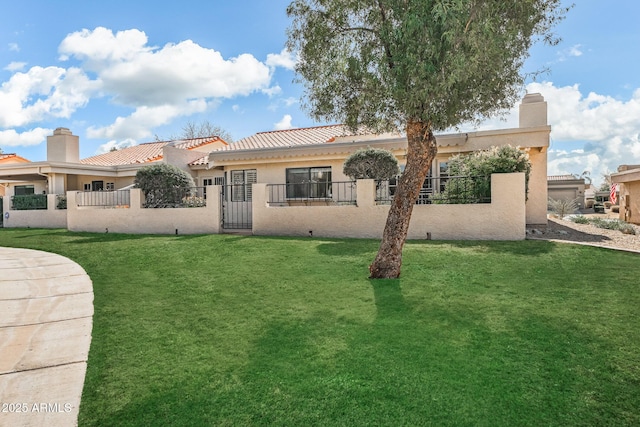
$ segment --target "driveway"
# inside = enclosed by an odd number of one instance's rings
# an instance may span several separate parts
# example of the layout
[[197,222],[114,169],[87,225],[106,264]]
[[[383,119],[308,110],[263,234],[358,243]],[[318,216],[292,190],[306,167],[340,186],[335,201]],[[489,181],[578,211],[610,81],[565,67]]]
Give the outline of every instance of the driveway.
[[76,426],[91,337],[93,309],[93,290],[90,278],[79,265],[59,255],[33,250],[0,247],[0,426]]

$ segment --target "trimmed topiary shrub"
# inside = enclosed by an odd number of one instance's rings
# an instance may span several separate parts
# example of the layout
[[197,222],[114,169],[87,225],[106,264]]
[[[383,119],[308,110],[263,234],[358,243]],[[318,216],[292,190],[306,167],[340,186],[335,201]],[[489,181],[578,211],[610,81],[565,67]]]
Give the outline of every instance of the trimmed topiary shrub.
[[135,187],[141,189],[145,197],[144,207],[152,208],[175,207],[180,206],[187,190],[191,187],[194,187],[194,182],[191,176],[182,170],[174,166],[162,163],[142,167],[137,173],[134,181]]
[[354,180],[362,179],[387,180],[399,175],[400,171],[396,157],[390,151],[382,149],[376,149],[369,147],[369,148],[357,150],[346,159],[343,165],[343,173],[347,176]]

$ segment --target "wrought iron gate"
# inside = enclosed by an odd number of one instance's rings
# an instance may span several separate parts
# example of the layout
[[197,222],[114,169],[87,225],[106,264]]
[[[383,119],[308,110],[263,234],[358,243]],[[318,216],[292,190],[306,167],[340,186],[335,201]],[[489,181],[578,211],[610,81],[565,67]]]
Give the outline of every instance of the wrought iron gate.
[[221,198],[222,222],[223,229],[231,230],[232,229],[252,229],[252,189],[251,184],[234,184],[232,185],[226,185],[222,186]]

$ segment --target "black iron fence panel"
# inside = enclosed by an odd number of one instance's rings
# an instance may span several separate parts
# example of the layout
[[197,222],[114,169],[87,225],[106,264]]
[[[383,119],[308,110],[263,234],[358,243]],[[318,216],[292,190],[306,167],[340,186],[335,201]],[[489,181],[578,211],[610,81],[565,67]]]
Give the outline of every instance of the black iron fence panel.
[[[468,204],[491,203],[491,176],[448,176],[446,177],[429,177],[426,179],[415,203],[418,204]],[[376,204],[390,204],[396,192],[397,184],[397,180],[386,180],[382,181],[376,181]]]
[[143,208],[181,208],[202,207],[206,207],[205,192],[205,187],[178,187],[160,190],[144,192]]
[[119,207],[128,208],[130,205],[130,190],[118,190],[116,191],[100,191],[80,192],[76,193],[76,202],[78,207]]
[[29,195],[15,195],[11,197],[11,205],[10,209],[15,210],[47,210],[47,194],[31,194]]
[[226,185],[222,186],[220,208],[221,206],[222,228],[229,230],[246,230],[252,228],[252,188],[251,184],[234,184],[232,185]]
[[355,205],[357,200],[357,186],[355,181],[346,181],[344,182],[318,182],[279,184],[271,184],[267,185],[268,197],[268,202],[270,206],[285,206],[301,204],[353,205]]

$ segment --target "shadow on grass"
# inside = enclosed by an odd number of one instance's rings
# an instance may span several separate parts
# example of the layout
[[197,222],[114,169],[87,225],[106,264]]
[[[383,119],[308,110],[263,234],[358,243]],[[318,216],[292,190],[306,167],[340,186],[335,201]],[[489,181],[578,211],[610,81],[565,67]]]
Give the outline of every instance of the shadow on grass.
[[477,250],[481,252],[494,253],[505,253],[528,256],[537,256],[553,252],[557,245],[556,243],[547,241],[534,241],[530,240],[510,241],[421,241],[411,240],[406,243],[406,247],[419,244],[432,246],[435,248],[440,248],[448,246],[457,248],[466,249]]

